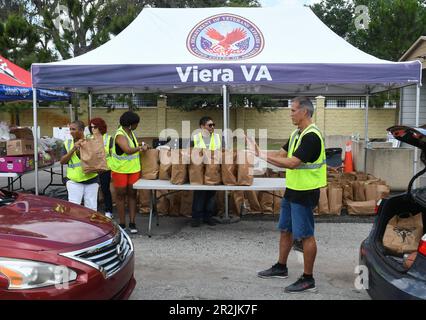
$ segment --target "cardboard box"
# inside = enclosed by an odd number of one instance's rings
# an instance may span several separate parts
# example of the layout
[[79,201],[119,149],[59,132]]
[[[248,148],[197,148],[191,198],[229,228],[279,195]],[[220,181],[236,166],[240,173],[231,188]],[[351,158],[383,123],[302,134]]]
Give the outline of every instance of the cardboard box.
[[5,140],[0,140],[0,156],[6,156],[7,154],[7,141]]
[[11,140],[7,141],[7,156],[16,156],[29,155],[33,155],[34,153],[34,141],[32,140],[16,139],[18,140]]
[[15,135],[16,137],[16,139],[24,139],[29,140],[33,139],[33,132],[30,128],[26,127],[16,127],[10,129],[10,133]]
[[30,171],[34,169],[34,158],[31,156],[8,156],[4,157],[0,157],[0,172],[7,172],[22,173],[28,171]]

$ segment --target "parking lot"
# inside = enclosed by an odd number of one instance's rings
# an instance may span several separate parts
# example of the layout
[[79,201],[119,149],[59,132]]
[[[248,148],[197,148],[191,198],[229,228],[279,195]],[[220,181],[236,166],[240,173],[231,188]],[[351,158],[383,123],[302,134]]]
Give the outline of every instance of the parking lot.
[[261,279],[256,276],[257,271],[269,267],[276,262],[278,246],[278,233],[275,228],[276,222],[271,219],[248,218],[236,223],[211,227],[191,228],[188,219],[182,218],[160,217],[160,227],[154,226],[152,239],[147,236],[147,217],[138,217],[141,235],[133,236],[136,256],[135,276],[138,283],[130,299],[185,299],[189,300],[218,299],[286,299],[325,299],[340,300],[344,299],[359,300],[370,299],[365,291],[356,289],[354,284],[356,276],[355,269],[358,263],[358,252],[360,243],[368,234],[372,223],[318,223],[316,227],[318,246],[315,274],[318,289],[318,293],[309,293],[289,295],[284,293],[283,288],[296,280],[303,270],[299,253],[292,251],[288,262],[289,278],[284,280],[278,279]]
[[[192,300],[207,299],[299,299],[324,299],[337,300],[346,299],[357,300],[370,299],[365,290],[357,290],[354,284],[356,276],[355,269],[358,263],[358,252],[360,243],[369,233],[372,223],[372,217],[364,218],[346,216],[319,218],[321,222],[316,224],[316,232],[318,251],[314,273],[319,293],[310,293],[290,295],[284,293],[284,287],[295,281],[303,272],[300,255],[292,251],[288,262],[289,270],[289,278],[284,280],[276,279],[261,279],[256,276],[257,271],[268,268],[277,261],[279,233],[276,229],[276,216],[245,216],[241,221],[231,224],[223,224],[212,227],[191,228],[187,217],[160,217],[160,226],[153,225],[153,238],[147,237],[148,215],[137,214],[137,223],[140,233],[132,238],[134,242],[136,255],[135,274],[137,285],[131,297],[135,300],[182,299]],[[32,187],[34,176],[30,174],[23,177],[24,186]],[[48,174],[41,172],[41,185],[47,185]]]

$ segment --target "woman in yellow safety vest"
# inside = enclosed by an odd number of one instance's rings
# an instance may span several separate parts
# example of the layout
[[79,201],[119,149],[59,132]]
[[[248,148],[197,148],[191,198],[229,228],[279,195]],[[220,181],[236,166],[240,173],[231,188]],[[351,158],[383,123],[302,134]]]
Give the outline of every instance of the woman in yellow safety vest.
[[[102,118],[94,118],[89,121],[89,130],[91,134],[90,137],[97,136],[102,140],[104,145],[106,157],[107,164],[110,169],[111,158],[112,136],[107,133],[107,126],[105,122]],[[112,211],[113,213],[113,208],[112,197],[110,189],[111,177],[111,170],[103,172],[99,174],[100,185],[104,200],[105,214],[108,218],[113,218]]]
[[[202,222],[211,226],[216,224],[212,218],[214,214],[215,196],[216,192],[213,190],[198,190],[194,192],[194,197],[192,208],[192,216],[191,227],[199,227]],[[214,129],[215,125],[211,117],[205,116],[200,119],[199,123],[201,131],[196,135],[193,136],[194,148],[207,149],[213,151],[221,149],[221,138],[218,134],[214,133]]]
[[132,186],[140,177],[141,168],[140,159],[140,151],[147,151],[147,146],[139,146],[136,138],[133,132],[138,126],[140,119],[136,113],[127,110],[120,118],[120,126],[116,132],[113,141],[111,156],[110,167],[112,171],[112,176],[113,184],[115,189],[117,210],[119,215],[119,224],[124,229],[126,228],[125,209],[125,201],[127,195],[130,215],[130,220],[129,227],[130,233],[137,233],[138,231],[135,223],[136,211],[136,191]]
[[80,157],[80,151],[79,149],[84,138],[84,130],[85,126],[82,121],[76,120],[69,124],[70,132],[72,139],[65,140],[60,161],[62,165],[67,164],[67,180],[66,185],[68,193],[68,201],[80,205],[84,197],[84,206],[90,209],[97,211],[97,202],[99,185],[98,182],[98,173],[91,173],[85,174],[82,168]]

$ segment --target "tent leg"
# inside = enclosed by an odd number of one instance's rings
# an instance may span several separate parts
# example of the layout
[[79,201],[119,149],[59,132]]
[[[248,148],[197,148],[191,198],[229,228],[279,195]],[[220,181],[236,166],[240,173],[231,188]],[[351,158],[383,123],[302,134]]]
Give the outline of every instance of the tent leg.
[[222,86],[223,104],[223,129],[224,143],[224,147],[227,148],[229,147],[229,138],[228,134],[229,134],[228,130],[229,126],[229,109],[228,111],[229,105],[229,96],[228,87],[225,85]]
[[88,108],[88,124],[92,118],[92,92],[90,89],[89,91]]
[[38,166],[38,129],[37,108],[37,89],[33,87],[33,126],[34,130],[33,134],[34,138],[34,164],[35,172],[34,170],[35,180],[35,194],[38,195],[39,193],[39,187]]
[[74,116],[72,102],[70,98],[69,105],[70,121],[71,122],[75,121],[74,120]]
[[[420,84],[417,84],[416,89],[416,100],[415,119],[415,126],[418,127],[419,127],[420,108]],[[418,156],[419,158],[418,152],[418,148],[414,148],[414,163],[413,170],[414,170],[413,174],[416,174],[418,170]],[[418,178],[416,183],[418,187],[418,180],[419,182]]]
[[369,102],[369,94],[366,95],[365,115],[365,136],[364,143],[365,141],[364,150],[364,172],[367,173],[367,152],[369,140],[368,137],[368,120]]

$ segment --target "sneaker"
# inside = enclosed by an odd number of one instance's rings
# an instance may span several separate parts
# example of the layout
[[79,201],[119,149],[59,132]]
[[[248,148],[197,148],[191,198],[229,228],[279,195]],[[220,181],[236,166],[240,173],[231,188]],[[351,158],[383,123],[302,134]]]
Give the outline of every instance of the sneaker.
[[110,212],[105,212],[105,216],[111,219],[113,219],[113,214]]
[[126,228],[126,224],[119,224],[119,225],[124,231]]
[[206,218],[208,219],[203,219],[203,223],[204,223],[210,226],[215,226],[216,224],[216,222],[211,218]]
[[298,251],[303,253],[303,245],[302,240],[294,240],[293,245],[293,250]]
[[306,278],[302,275],[296,282],[289,286],[285,287],[285,292],[290,293],[315,292],[317,292],[317,289],[315,285],[315,280],[312,278]]
[[129,230],[131,234],[137,234],[138,232],[138,230],[135,223],[129,223]]
[[258,277],[265,278],[275,278],[286,279],[288,276],[288,271],[287,267],[283,267],[281,264],[277,263],[268,269],[257,273]]
[[191,221],[191,227],[200,227],[201,225],[201,220],[199,219],[194,219],[194,217]]

